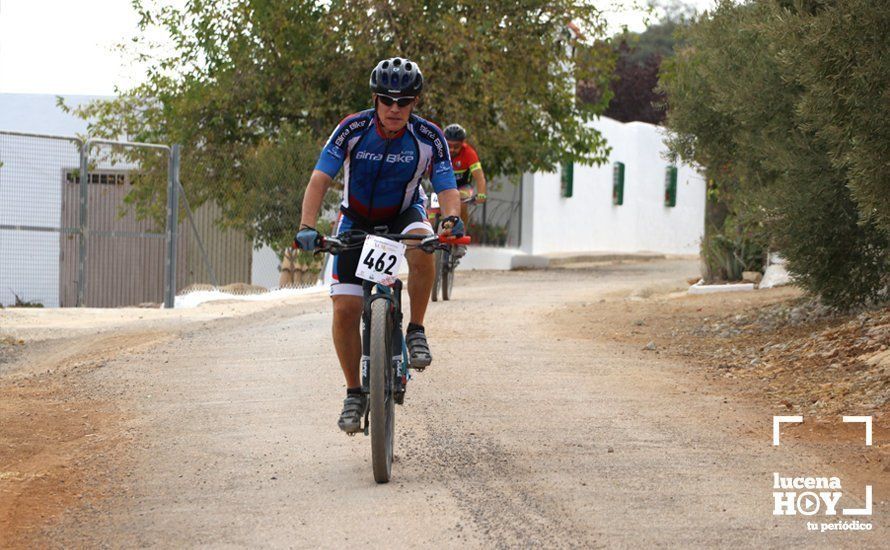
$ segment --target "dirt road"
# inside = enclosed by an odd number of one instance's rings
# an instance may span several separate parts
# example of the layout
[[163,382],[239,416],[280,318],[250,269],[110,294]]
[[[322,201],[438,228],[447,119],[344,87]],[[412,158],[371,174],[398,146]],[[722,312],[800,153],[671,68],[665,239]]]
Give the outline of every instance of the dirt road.
[[[77,337],[27,345],[0,369],[6,388],[25,402],[42,379],[47,406],[33,414],[40,418],[83,418],[83,424],[67,430],[68,452],[60,457],[51,438],[24,459],[14,443],[2,448],[10,465],[0,467],[0,518],[7,529],[34,525],[6,539],[9,544],[41,543],[53,546],[215,546],[342,547],[346,545],[486,547],[774,547],[792,545],[876,547],[885,535],[886,504],[876,495],[873,532],[811,533],[804,518],[773,516],[773,471],[790,476],[843,476],[843,467],[809,454],[801,443],[771,447],[772,411],[729,397],[688,365],[612,339],[573,317],[607,302],[633,303],[680,289],[697,270],[694,261],[672,260],[559,270],[460,274],[453,302],[432,304],[427,324],[435,359],[433,366],[410,383],[405,406],[397,410],[396,460],[390,485],[373,483],[368,439],[346,437],[335,428],[344,386],[329,339],[330,311],[326,296],[306,297],[278,305],[213,304],[192,315],[156,312],[79,331]],[[11,404],[0,409],[4,422],[26,422]],[[41,502],[54,509],[35,521]],[[62,497],[33,501],[39,491]]]

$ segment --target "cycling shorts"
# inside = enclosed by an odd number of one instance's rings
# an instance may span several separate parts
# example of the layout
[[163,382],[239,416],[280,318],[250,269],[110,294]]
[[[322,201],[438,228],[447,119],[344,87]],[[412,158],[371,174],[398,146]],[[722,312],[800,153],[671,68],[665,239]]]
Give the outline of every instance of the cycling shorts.
[[[388,223],[377,223],[372,226],[368,226],[353,220],[346,215],[341,215],[336,234],[353,229],[365,231],[372,233],[374,226],[386,225],[388,233],[405,233],[417,229],[424,229],[426,233],[433,235],[433,229],[427,217],[424,207],[420,204],[414,204]],[[333,280],[330,291],[330,296],[343,295],[363,296],[362,280],[355,275],[360,260],[361,248],[344,251],[334,257],[332,274]]]

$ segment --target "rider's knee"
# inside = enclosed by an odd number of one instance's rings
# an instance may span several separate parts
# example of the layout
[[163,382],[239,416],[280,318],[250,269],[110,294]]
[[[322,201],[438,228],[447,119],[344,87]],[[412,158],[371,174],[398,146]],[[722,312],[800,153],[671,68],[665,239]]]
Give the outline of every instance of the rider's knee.
[[425,253],[419,250],[415,250],[410,252],[407,256],[409,267],[409,271],[421,270],[422,271],[434,269],[434,260],[432,254]]
[[361,297],[347,295],[333,296],[333,313],[335,322],[347,324],[358,322],[362,314],[363,304]]

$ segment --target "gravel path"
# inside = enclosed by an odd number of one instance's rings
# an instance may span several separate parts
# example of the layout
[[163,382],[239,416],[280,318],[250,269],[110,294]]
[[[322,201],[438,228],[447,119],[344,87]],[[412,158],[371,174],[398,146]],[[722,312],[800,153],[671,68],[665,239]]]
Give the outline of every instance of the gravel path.
[[694,261],[668,260],[559,270],[458,274],[453,302],[431,304],[427,325],[435,362],[409,385],[405,406],[396,410],[396,459],[390,485],[373,483],[368,438],[345,436],[335,428],[344,386],[330,341],[330,313],[327,297],[310,297],[240,316],[169,324],[167,339],[108,360],[104,367],[83,375],[96,394],[116,401],[124,415],[120,429],[125,436],[112,452],[114,467],[92,477],[111,486],[111,496],[70,511],[44,534],[46,544],[70,546],[197,546],[342,547],[349,544],[377,547],[775,547],[792,545],[877,547],[885,532],[808,534],[804,518],[772,516],[772,475],[833,475],[833,466],[802,456],[798,445],[771,446],[771,412],[728,400],[690,367],[551,320],[579,304],[594,308],[602,300],[637,300],[646,295],[680,288],[698,270]]

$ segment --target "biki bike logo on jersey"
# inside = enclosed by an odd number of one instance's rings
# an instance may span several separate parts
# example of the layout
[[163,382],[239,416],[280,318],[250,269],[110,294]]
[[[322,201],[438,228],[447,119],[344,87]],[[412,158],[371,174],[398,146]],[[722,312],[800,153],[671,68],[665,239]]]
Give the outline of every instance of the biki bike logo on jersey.
[[[800,516],[830,520],[819,522],[806,521],[807,530],[824,532],[829,531],[869,531],[873,528],[870,523],[847,517],[871,517],[873,498],[871,485],[865,485],[863,491],[850,491],[845,499],[845,490],[839,477],[835,476],[787,476],[773,471],[772,487],[773,491],[773,516]],[[785,423],[803,423],[803,416],[773,416],[773,446],[780,446],[780,426]],[[872,440],[871,416],[844,416],[842,421],[864,423],[866,428],[865,441],[866,446],[871,446]],[[853,507],[843,506],[842,500],[849,500],[860,495],[863,497],[864,507]]]
[[343,127],[334,142],[336,146],[341,148],[350,135],[367,124],[367,119],[363,118],[350,122],[347,126]]
[[445,156],[445,146],[443,142],[434,131],[426,126],[421,124],[418,128],[420,135],[425,137],[430,140],[436,151],[436,157],[441,158]]
[[[388,163],[412,163],[415,159],[414,151],[403,151],[399,153],[390,153],[386,155],[385,162]],[[377,162],[384,159],[384,154],[380,153],[374,153],[367,151],[358,151],[355,156],[357,160],[367,160]]]

